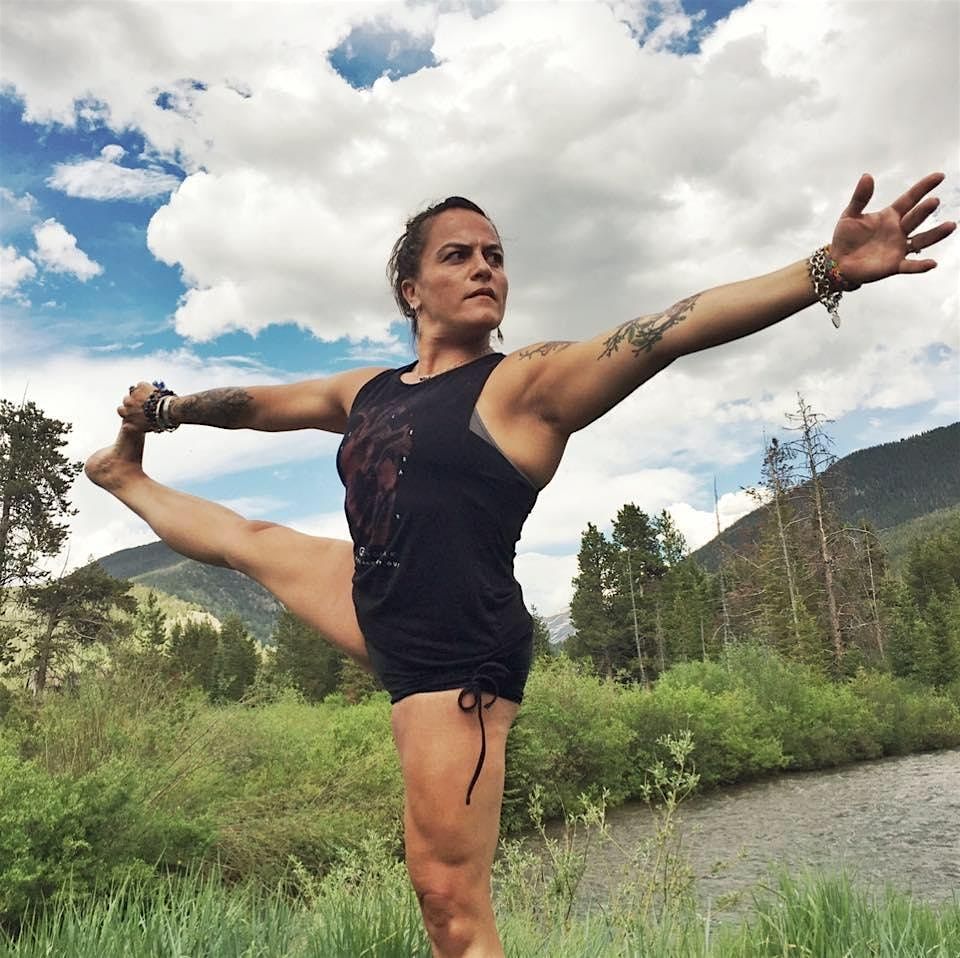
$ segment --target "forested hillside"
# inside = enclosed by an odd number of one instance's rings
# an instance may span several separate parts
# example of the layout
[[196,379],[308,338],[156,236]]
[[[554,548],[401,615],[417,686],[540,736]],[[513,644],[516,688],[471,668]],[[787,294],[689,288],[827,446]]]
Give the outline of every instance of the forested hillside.
[[[856,525],[865,520],[879,534],[924,515],[960,505],[960,422],[907,438],[854,452],[830,465],[824,472],[822,478],[838,518],[847,525]],[[767,513],[766,506],[743,517],[693,554],[696,560],[710,570],[717,570],[723,548],[734,553],[743,552],[750,544],[757,541]]]
[[269,643],[281,606],[265,589],[246,577],[232,570],[207,565],[183,558],[160,541],[117,552],[98,560],[98,564],[110,575],[146,586],[202,607],[222,621],[235,615],[244,622],[253,637],[263,643]]

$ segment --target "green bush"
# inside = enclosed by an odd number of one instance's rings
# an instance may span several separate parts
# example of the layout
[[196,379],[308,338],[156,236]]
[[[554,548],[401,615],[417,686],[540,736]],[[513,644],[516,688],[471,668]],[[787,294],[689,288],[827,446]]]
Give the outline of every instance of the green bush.
[[96,886],[131,876],[146,877],[163,868],[177,867],[202,855],[210,840],[210,831],[203,824],[174,817],[154,815],[145,807],[135,791],[136,776],[117,762],[77,778],[50,775],[37,762],[19,759],[9,742],[0,741],[0,862],[0,922],[7,926],[15,925],[27,909],[58,893],[84,897]]
[[[657,695],[692,686],[720,695],[736,690],[752,703],[746,711],[755,725],[752,730],[760,742],[778,740],[783,754],[781,765],[791,769],[808,769],[831,766],[882,754],[876,718],[848,687],[832,683],[807,666],[785,660],[765,647],[746,644],[732,647],[726,654],[722,663],[687,663],[669,670],[661,679],[655,691]],[[701,760],[704,733],[715,740],[721,733],[712,724],[723,719],[719,715],[706,722],[701,732],[691,724],[698,747],[697,756],[698,767]],[[763,764],[754,769],[747,757],[740,779],[763,771]],[[704,772],[705,783],[735,780],[725,777],[716,778]]]
[[262,708],[229,707],[229,720],[216,742],[216,774],[210,811],[219,828],[214,850],[221,866],[230,877],[254,878],[270,885],[282,880],[292,859],[313,871],[321,871],[340,849],[356,847],[370,831],[397,835],[402,816],[403,800],[402,778],[390,731],[389,700],[383,692],[353,706],[333,695],[319,705],[309,705],[291,693]]
[[535,785],[542,785],[544,813],[548,818],[561,816],[564,810],[577,807],[581,793],[596,800],[606,789],[611,803],[619,804],[630,794],[628,753],[634,734],[625,716],[624,701],[632,692],[612,681],[599,679],[562,655],[540,661],[530,677],[521,711],[508,739],[507,764],[503,823],[507,830],[528,826],[527,801]]
[[960,744],[960,709],[947,694],[938,693],[912,680],[897,677],[884,673],[861,671],[850,684],[851,691],[865,703],[875,717],[884,754],[891,755],[905,754],[921,750],[952,747]]

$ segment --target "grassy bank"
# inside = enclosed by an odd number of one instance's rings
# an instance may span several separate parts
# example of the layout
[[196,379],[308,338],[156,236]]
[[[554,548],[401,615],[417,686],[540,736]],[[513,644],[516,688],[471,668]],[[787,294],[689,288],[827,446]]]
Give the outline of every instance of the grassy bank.
[[[355,705],[336,695],[312,707],[290,693],[263,702],[213,707],[196,691],[168,686],[144,670],[119,671],[86,679],[75,693],[49,696],[41,706],[8,695],[0,720],[0,926],[15,927],[24,913],[68,886],[78,901],[115,882],[170,878],[215,866],[228,882],[274,888],[290,883],[292,861],[308,875],[322,876],[370,833],[380,835],[392,854],[400,850],[401,780],[389,730],[389,703],[381,694]],[[687,663],[667,671],[652,691],[597,678],[563,658],[536,666],[509,747],[504,823],[507,834],[529,827],[530,796],[537,795],[541,814],[549,820],[578,805],[581,795],[610,806],[648,794],[662,736],[689,729],[698,789],[793,769],[807,769],[960,744],[960,711],[952,698],[883,674],[865,673],[840,686],[760,649],[739,648],[722,663]]]
[[[219,958],[359,958],[406,958],[430,955],[413,896],[402,874],[389,871],[361,880],[336,873],[297,901],[277,892],[267,893],[251,885],[229,888],[213,876],[191,876],[148,887],[131,881],[92,899],[51,905],[32,916],[16,939],[0,937],[0,955],[16,958],[68,955],[72,958],[167,958],[182,955],[215,955]],[[960,903],[934,908],[893,892],[872,898],[840,877],[810,876],[800,880],[782,877],[776,888],[758,897],[749,915],[739,925],[719,925],[690,911],[671,912],[656,922],[637,923],[626,910],[595,912],[574,920],[558,921],[556,916],[509,910],[498,915],[508,956],[670,958],[772,958],[778,956],[908,958],[954,958],[960,951]]]

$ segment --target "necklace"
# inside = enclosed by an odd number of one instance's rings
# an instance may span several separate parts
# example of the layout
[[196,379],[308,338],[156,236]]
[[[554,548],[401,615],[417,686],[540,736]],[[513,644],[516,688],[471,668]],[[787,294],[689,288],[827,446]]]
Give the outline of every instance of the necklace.
[[[469,358],[458,363],[427,375],[416,374],[419,382],[423,382],[431,379],[448,372],[452,371],[493,352],[492,348],[488,348],[485,352],[476,357]],[[419,359],[417,364],[419,367]]]

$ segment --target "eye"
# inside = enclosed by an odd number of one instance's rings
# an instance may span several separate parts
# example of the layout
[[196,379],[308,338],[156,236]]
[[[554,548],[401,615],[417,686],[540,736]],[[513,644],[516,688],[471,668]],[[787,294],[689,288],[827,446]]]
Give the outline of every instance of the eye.
[[502,267],[504,263],[504,257],[502,253],[498,251],[491,251],[488,255],[489,262],[498,267]]
[[444,262],[452,259],[463,259],[463,250],[453,250],[444,256]]

